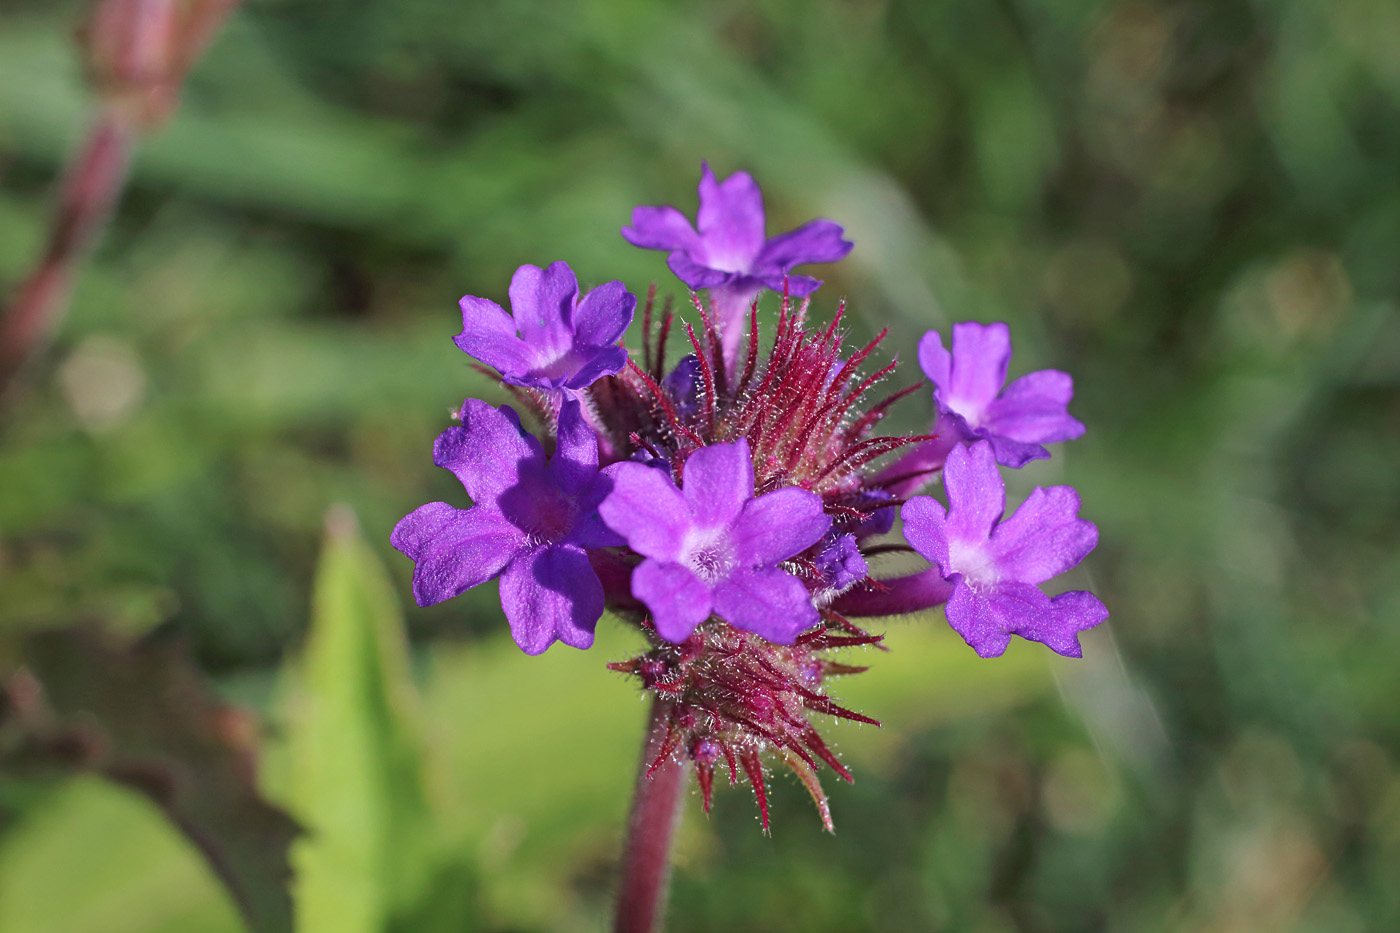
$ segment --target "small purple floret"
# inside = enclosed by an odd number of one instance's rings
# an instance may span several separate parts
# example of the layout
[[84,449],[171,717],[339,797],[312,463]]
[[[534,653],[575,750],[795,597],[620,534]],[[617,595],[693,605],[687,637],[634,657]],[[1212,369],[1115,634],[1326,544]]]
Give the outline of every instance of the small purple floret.
[[548,463],[539,441],[523,430],[515,411],[469,398],[461,408],[461,426],[448,429],[434,443],[434,463],[456,474],[475,505],[463,511],[440,501],[422,506],[398,522],[390,543],[416,562],[412,590],[419,606],[432,606],[500,575],[500,598],[515,641],[527,654],[538,655],[557,639],[575,648],[589,648],[604,607],[604,591],[585,549],[623,545],[623,540],[600,522],[596,508],[611,489],[611,482],[598,471],[597,439],[583,421],[578,401],[567,400],[561,410],[556,454]]
[[1097,545],[1096,525],[1078,517],[1080,498],[1070,486],[1036,488],[1010,518],[1003,520],[1005,491],[991,444],[981,440],[970,447],[958,445],[949,453],[944,469],[944,483],[950,504],[948,510],[930,496],[911,498],[902,508],[905,538],[953,587],[945,609],[949,624],[984,658],[1002,655],[1013,634],[1044,644],[1063,656],[1081,657],[1077,634],[1106,620],[1108,611],[1093,594],[1079,590],[1048,598],[1037,586],[1077,565]]
[[931,445],[949,447],[955,443],[971,444],[979,439],[989,441],[999,464],[1018,469],[1030,461],[1051,456],[1042,444],[1071,440],[1084,434],[1085,426],[1066,412],[1073,393],[1072,376],[1059,370],[1042,370],[1024,375],[1003,389],[1012,352],[1008,327],[1005,323],[982,324],[967,322],[954,325],[951,352],[944,348],[939,332],[929,330],[919,342],[918,357],[921,369],[933,383],[938,416],[935,432],[941,436]]
[[459,349],[499,371],[504,382],[518,386],[568,392],[582,390],[602,376],[616,374],[626,365],[627,350],[615,345],[632,321],[637,299],[618,281],[605,283],[580,297],[576,275],[562,260],[543,269],[530,265],[521,266],[513,276],[509,291],[511,316],[494,302],[469,295],[460,299],[464,330],[454,339]]
[[714,612],[732,625],[779,644],[791,644],[800,632],[816,624],[819,618],[807,590],[796,577],[776,567],[820,540],[831,524],[816,493],[790,486],[755,498],[753,468],[746,439],[735,443],[715,444],[693,452],[685,462],[683,490],[659,470],[628,461],[606,469],[615,487],[598,508],[604,522],[646,559],[633,571],[631,592],[649,608],[660,637],[676,644],[684,640]]
[[805,298],[821,285],[820,279],[789,273],[797,265],[838,261],[847,255],[854,245],[843,238],[843,227],[829,220],[814,220],[788,233],[767,239],[765,210],[761,190],[750,174],[740,171],[719,182],[707,163],[702,163],[696,228],[678,209],[668,206],[638,206],[633,212],[631,225],[620,230],[627,242],[642,248],[669,251],[668,266],[691,290],[710,289],[727,362],[732,363],[746,324],[749,305],[763,287]]
[[868,566],[859,548],[854,534],[828,535],[814,560],[814,564],[821,577],[823,588],[831,597],[838,595],[868,577]]

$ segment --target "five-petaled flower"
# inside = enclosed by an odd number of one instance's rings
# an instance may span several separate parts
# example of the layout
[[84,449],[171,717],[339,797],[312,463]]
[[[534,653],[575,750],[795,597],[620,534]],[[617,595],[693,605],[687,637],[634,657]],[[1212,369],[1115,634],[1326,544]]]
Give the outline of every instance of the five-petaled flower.
[[1106,620],[1109,611],[1089,592],[1075,591],[1048,598],[1037,586],[1077,565],[1097,545],[1097,526],[1078,517],[1080,498],[1070,486],[1036,488],[1011,517],[1004,520],[1005,490],[990,443],[981,440],[970,447],[958,444],[949,454],[943,471],[949,506],[947,512],[933,497],[921,496],[908,500],[901,511],[906,539],[953,587],[945,607],[949,624],[983,657],[999,656],[1014,634],[1046,645],[1063,656],[1081,657],[1077,634]]
[[765,211],[761,189],[747,172],[736,172],[720,183],[707,163],[702,164],[696,227],[676,208],[668,206],[639,206],[634,209],[631,224],[620,231],[633,246],[669,251],[667,266],[691,289],[709,288],[727,361],[732,362],[745,328],[748,307],[763,286],[801,298],[814,292],[822,282],[809,276],[788,274],[797,265],[838,261],[848,254],[854,245],[843,238],[843,227],[829,220],[815,219],[788,233],[767,239]]
[[580,297],[576,276],[566,262],[558,261],[544,269],[531,265],[522,265],[513,276],[509,290],[511,316],[493,301],[468,295],[460,300],[464,329],[454,340],[461,350],[497,370],[507,384],[575,394],[603,376],[618,373],[626,364],[627,352],[616,344],[632,321],[637,299],[618,281],[607,282]]
[[523,430],[517,415],[508,407],[497,408],[470,398],[461,406],[461,426],[448,429],[434,443],[434,463],[455,474],[475,504],[465,511],[437,501],[420,507],[399,522],[390,539],[394,547],[416,561],[412,590],[420,607],[441,602],[500,575],[501,603],[515,641],[528,654],[539,654],[557,639],[573,647],[589,648],[604,607],[604,591],[584,549],[622,545],[622,539],[602,525],[596,510],[612,485],[598,470],[597,440],[583,420],[578,401],[566,400],[561,409],[556,453],[548,463],[539,441]]
[[799,554],[821,539],[831,524],[816,493],[790,486],[754,498],[754,473],[748,441],[742,440],[712,445],[695,451],[685,460],[682,490],[661,470],[635,463],[620,463],[607,469],[615,488],[598,508],[603,521],[626,539],[628,547],[645,558],[632,574],[631,592],[650,609],[659,636],[673,643],[684,641],[713,611],[731,625],[780,644],[791,644],[798,634],[816,624],[819,616],[802,581],[774,565]]
[[1014,468],[1051,456],[1042,444],[1071,440],[1084,434],[1085,426],[1066,412],[1073,393],[1072,376],[1059,370],[1041,370],[1024,375],[1005,387],[1012,350],[1007,324],[966,322],[953,325],[951,354],[944,346],[938,331],[928,331],[919,342],[918,359],[923,372],[933,383],[938,415],[935,431],[944,445],[989,440],[998,463]]

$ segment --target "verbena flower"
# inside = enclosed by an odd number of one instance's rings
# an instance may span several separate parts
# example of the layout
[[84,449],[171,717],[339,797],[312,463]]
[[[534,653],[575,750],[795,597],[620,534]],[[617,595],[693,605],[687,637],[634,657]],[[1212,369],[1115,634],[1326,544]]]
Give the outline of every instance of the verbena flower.
[[507,384],[548,390],[578,392],[605,375],[618,373],[626,364],[627,352],[616,344],[632,321],[637,300],[618,280],[606,283],[580,297],[575,273],[561,260],[544,269],[531,265],[522,265],[513,276],[509,290],[511,315],[494,302],[474,296],[464,296],[460,302],[464,329],[455,339],[459,349],[497,370]]
[[932,382],[939,416],[935,431],[950,440],[969,444],[982,439],[990,442],[998,463],[1017,469],[1032,460],[1051,456],[1042,444],[1074,439],[1084,434],[1085,426],[1066,412],[1074,391],[1071,375],[1057,370],[1040,370],[1021,377],[1005,387],[1012,352],[1008,327],[1005,323],[982,324],[967,321],[953,326],[952,351],[945,349],[938,331],[928,331],[919,342],[918,358],[921,369]]
[[1097,545],[1097,526],[1078,517],[1080,498],[1070,486],[1036,488],[1011,517],[1004,520],[1005,488],[990,443],[982,441],[968,447],[959,445],[950,452],[943,472],[949,505],[948,510],[930,496],[911,498],[902,509],[905,537],[918,553],[932,563],[952,588],[946,607],[947,622],[983,657],[995,657],[1004,652],[1013,634],[1042,643],[1063,656],[1081,657],[1077,634],[1104,621],[1109,614],[1101,602],[1089,592],[1075,591],[1048,598],[1038,586],[1077,565]]
[[539,441],[522,429],[518,416],[508,407],[497,408],[469,398],[460,409],[461,425],[441,433],[434,446],[434,463],[456,474],[475,506],[463,511],[440,501],[423,505],[400,521],[392,533],[391,544],[415,561],[413,592],[419,606],[433,605],[499,576],[501,603],[515,641],[527,654],[539,654],[557,639],[574,647],[589,648],[604,607],[604,591],[584,549],[622,544],[621,539],[599,522],[595,509],[612,487],[598,471],[597,438],[583,421],[577,401],[567,401],[561,410],[556,453],[548,463]]
[[747,172],[736,172],[723,181],[717,181],[707,162],[702,164],[696,228],[676,208],[668,206],[641,206],[634,208],[631,225],[621,229],[622,236],[637,247],[669,251],[668,266],[690,289],[710,289],[727,361],[733,362],[742,334],[747,308],[763,287],[798,297],[808,296],[821,285],[820,279],[790,273],[797,265],[840,261],[854,246],[843,238],[843,227],[829,220],[815,219],[790,232],[770,238],[766,237],[766,217],[761,189]]
[[[681,757],[693,762],[707,810],[717,770],[751,783],[767,828],[765,754],[790,769],[809,790],[828,829],[833,824],[817,772],[824,765],[851,779],[812,721],[815,714],[875,722],[834,702],[826,692],[829,679],[865,670],[833,659],[832,651],[882,642],[851,619],[918,612],[946,604],[947,620],[983,655],[999,654],[1013,634],[1042,641],[1061,654],[1079,654],[1077,634],[1107,617],[1102,604],[1087,592],[1048,597],[1037,586],[1081,560],[1097,539],[1093,524],[1078,519],[1079,498],[1067,486],[1037,491],[1007,520],[997,461],[1014,467],[1046,454],[1042,444],[1077,436],[1084,428],[1065,412],[1072,385],[1063,372],[1035,372],[1003,388],[1011,349],[1005,325],[957,324],[950,354],[932,331],[920,345],[920,363],[934,383],[937,435],[883,436],[876,431],[892,405],[920,390],[915,384],[879,399],[873,390],[895,373],[895,362],[870,365],[885,333],[853,352],[842,346],[843,304],[824,327],[809,323],[806,296],[821,283],[791,271],[801,263],[838,260],[851,249],[837,224],[821,220],[768,240],[760,190],[744,172],[720,181],[704,166],[697,230],[674,208],[638,207],[623,235],[639,246],[670,251],[669,266],[693,289],[709,289],[708,302],[692,296],[698,320],[681,321],[668,301],[657,312],[654,287],[645,303],[634,357],[616,344],[632,317],[636,300],[616,281],[581,296],[569,266],[521,267],[510,286],[512,317],[490,301],[465,297],[459,346],[493,368],[545,441],[526,433],[512,410],[470,400],[435,447],[435,461],[458,475],[475,504],[467,511],[432,502],[399,522],[392,543],[415,560],[414,595],[425,606],[499,576],[504,611],[518,645],[534,655],[556,641],[587,648],[604,607],[645,635],[647,649],[609,667],[633,676],[658,699],[664,738],[650,766]],[[872,580],[878,555],[913,550],[931,561],[923,572]],[[753,297],[760,288],[786,289],[771,335],[764,332]],[[927,498],[905,498],[943,468],[950,510]],[[887,538],[901,505],[908,545]]]
[[669,642],[682,642],[713,612],[733,626],[780,644],[791,644],[799,633],[820,621],[803,582],[776,566],[819,541],[832,522],[823,512],[821,496],[792,486],[754,498],[754,474],[748,441],[731,442],[698,449],[686,460],[682,490],[663,472],[637,463],[621,463],[608,469],[614,489],[598,508],[605,523],[625,538],[629,547],[645,558],[632,574],[631,592],[650,609],[657,632]]

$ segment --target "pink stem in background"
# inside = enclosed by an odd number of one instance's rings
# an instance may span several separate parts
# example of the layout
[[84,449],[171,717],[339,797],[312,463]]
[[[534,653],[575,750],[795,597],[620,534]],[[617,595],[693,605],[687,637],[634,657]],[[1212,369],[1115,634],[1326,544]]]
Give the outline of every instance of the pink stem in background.
[[652,769],[665,746],[672,702],[658,696],[654,701],[629,819],[617,908],[615,933],[652,933],[657,930],[664,908],[670,871],[670,850],[679,811],[679,803],[688,773],[687,763],[668,754]]
[[64,180],[47,245],[35,269],[20,286],[0,322],[0,391],[5,387],[31,353],[48,341],[66,308],[75,269],[104,228],[123,187],[136,134],[134,128],[106,108],[75,155]]
[[846,593],[836,600],[832,608],[846,617],[875,617],[908,614],[942,605],[947,602],[955,584],[945,581],[934,566],[915,574],[866,584]]
[[65,313],[78,267],[105,229],[124,187],[132,154],[139,137],[159,126],[173,111],[181,80],[240,0],[97,0],[83,37],[84,64],[102,103],[93,126],[67,166],[44,251],[32,272],[22,280],[8,306],[0,314],[0,394],[11,383],[27,361],[47,345]]

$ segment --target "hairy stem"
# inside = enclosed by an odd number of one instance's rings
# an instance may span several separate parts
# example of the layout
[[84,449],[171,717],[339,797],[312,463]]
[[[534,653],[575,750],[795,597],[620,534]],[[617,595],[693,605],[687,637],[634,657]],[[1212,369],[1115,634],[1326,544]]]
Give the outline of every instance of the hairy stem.
[[935,566],[918,573],[902,577],[883,580],[857,587],[838,598],[832,608],[847,617],[875,617],[907,614],[935,607],[946,603],[954,586],[942,578]]
[[672,705],[671,701],[658,696],[654,702],[643,750],[628,827],[618,898],[615,929],[619,933],[651,933],[659,928],[670,871],[670,849],[678,815],[678,807],[688,770],[687,762],[668,756],[657,764],[657,758],[664,748]]

